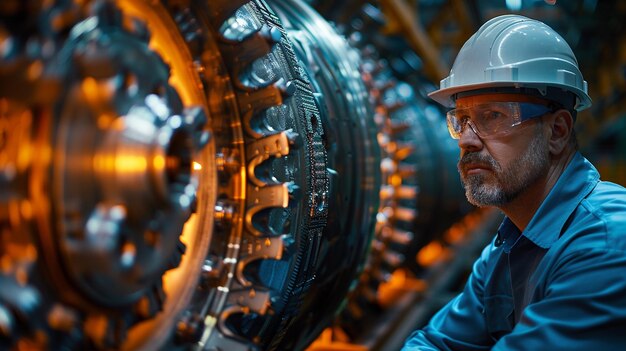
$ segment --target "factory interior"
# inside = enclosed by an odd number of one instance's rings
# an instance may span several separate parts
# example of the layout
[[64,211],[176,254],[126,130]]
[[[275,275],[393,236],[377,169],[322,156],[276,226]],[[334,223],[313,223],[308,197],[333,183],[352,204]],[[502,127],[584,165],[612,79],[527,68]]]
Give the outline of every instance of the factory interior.
[[626,2],[613,0],[1,0],[0,11],[0,350],[201,350],[224,351],[263,350],[352,351],[399,350],[411,332],[425,325],[435,312],[461,291],[479,253],[492,239],[504,215],[497,210],[468,204],[457,170],[459,147],[446,128],[446,110],[427,96],[447,74],[462,45],[485,21],[502,14],[519,14],[546,22],[571,45],[587,83],[593,106],[577,115],[576,130],[581,152],[599,169],[602,178],[626,186]]

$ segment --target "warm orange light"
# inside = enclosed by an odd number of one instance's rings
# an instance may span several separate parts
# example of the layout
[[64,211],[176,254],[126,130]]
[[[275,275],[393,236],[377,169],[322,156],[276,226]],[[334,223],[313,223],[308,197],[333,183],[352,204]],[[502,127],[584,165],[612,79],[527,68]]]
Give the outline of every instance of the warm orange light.
[[425,267],[431,266],[446,259],[449,254],[448,250],[439,242],[433,241],[427,245],[420,250],[416,256],[416,259],[419,264]]
[[97,124],[100,129],[104,130],[110,127],[112,122],[118,117],[114,115],[109,113],[101,113],[97,118]]
[[388,306],[392,305],[398,301],[398,299],[408,291],[425,291],[427,287],[425,280],[413,278],[410,273],[401,268],[395,270],[392,274],[390,279],[386,282],[381,283],[378,290],[378,301],[383,306]]
[[165,157],[161,155],[158,155],[153,158],[153,166],[156,171],[160,171],[164,169],[165,167],[166,162]]
[[193,169],[194,171],[198,171],[202,170],[202,165],[199,163],[194,161],[193,164]]
[[20,204],[20,208],[22,216],[24,219],[29,220],[33,217],[33,208],[32,203],[28,200],[23,200]]
[[396,174],[395,174],[390,177],[390,184],[393,186],[401,186],[402,184],[402,178],[400,175]]
[[445,239],[448,243],[452,244],[460,242],[460,241],[466,237],[466,231],[465,231],[463,226],[458,224],[453,226],[443,235]]
[[309,351],[366,351],[369,349],[365,346],[349,343],[349,337],[339,328],[326,328],[320,335],[306,350]]
[[147,170],[148,162],[145,157],[136,155],[123,155],[116,155],[118,156],[110,155],[97,155],[94,159],[94,167],[97,171],[102,172],[127,173],[125,174],[134,173],[145,173]]
[[86,77],[82,82],[81,87],[88,101],[97,101],[98,99],[98,91],[99,93],[98,85],[97,81],[92,77]]
[[145,173],[147,169],[147,162],[145,157],[133,155],[120,155],[115,158],[115,168],[117,172],[130,173]]

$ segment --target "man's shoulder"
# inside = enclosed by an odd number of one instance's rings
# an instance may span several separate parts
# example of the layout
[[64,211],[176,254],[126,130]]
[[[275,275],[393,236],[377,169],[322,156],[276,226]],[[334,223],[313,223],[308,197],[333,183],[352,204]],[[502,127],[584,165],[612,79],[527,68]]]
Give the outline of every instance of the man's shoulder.
[[590,211],[600,217],[611,216],[617,214],[622,214],[617,219],[626,216],[626,188],[618,184],[606,181],[598,181],[595,187],[583,200],[584,206]]
[[574,220],[573,226],[583,231],[591,231],[603,235],[608,249],[626,250],[626,188],[620,185],[611,182],[603,181],[599,181],[595,187],[581,203],[576,215],[578,221]]

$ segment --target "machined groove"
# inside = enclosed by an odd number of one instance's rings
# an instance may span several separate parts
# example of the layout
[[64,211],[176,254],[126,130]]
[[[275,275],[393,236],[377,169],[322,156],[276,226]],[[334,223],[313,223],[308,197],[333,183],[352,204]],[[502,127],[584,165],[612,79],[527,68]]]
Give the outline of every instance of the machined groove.
[[249,235],[245,235],[243,240],[241,253],[237,268],[236,275],[239,283],[245,287],[250,287],[254,284],[245,277],[245,266],[254,261],[266,259],[280,260],[282,258],[284,247],[283,239],[279,237],[269,237],[261,238]]
[[268,185],[260,187],[252,185],[248,185],[248,192],[247,205],[245,219],[245,226],[249,233],[256,236],[263,236],[265,232],[263,232],[255,226],[254,218],[256,214],[264,210],[274,208],[287,208],[289,204],[290,190],[289,184],[283,183],[282,184]]
[[288,155],[290,150],[290,145],[292,145],[297,135],[284,131],[279,133],[268,135],[252,142],[247,145],[247,152],[248,164],[247,171],[248,179],[255,185],[259,187],[267,185],[267,182],[258,178],[255,172],[257,166],[272,157],[278,158]]
[[242,115],[242,124],[247,134],[255,138],[259,138],[265,135],[261,132],[258,132],[253,126],[253,118],[258,118],[259,114],[271,107],[279,105],[283,103],[283,93],[279,87],[272,85],[263,88],[252,90],[248,89],[237,92],[237,100],[239,103],[239,108]]

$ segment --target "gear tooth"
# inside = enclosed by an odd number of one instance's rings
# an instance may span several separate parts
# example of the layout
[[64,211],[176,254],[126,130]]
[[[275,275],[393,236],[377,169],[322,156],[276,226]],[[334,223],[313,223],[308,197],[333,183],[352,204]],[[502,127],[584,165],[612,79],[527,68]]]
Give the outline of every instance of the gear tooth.
[[411,143],[397,143],[397,148],[394,153],[394,159],[399,160],[403,160],[415,153],[415,146]]
[[[254,314],[259,316],[263,316],[271,312],[271,301],[269,291],[263,290],[253,287],[246,289],[242,289],[230,292],[227,302],[227,306],[218,317],[218,326],[221,332],[225,335],[232,338],[240,338],[238,330],[233,330],[227,323],[227,320],[231,317],[238,314],[247,315]],[[258,342],[258,340],[251,340],[254,342]]]
[[234,15],[236,11],[249,2],[249,0],[213,0],[205,2],[209,8],[209,15],[212,21],[211,22],[217,32],[222,25],[226,20]]
[[[411,125],[409,122],[403,121],[400,122],[392,121],[391,126],[391,133],[394,135],[399,135],[404,133],[410,130],[411,129]],[[403,104],[402,104],[401,108],[407,105]]]
[[185,123],[190,126],[192,130],[197,130],[203,128],[206,124],[208,120],[203,108],[200,106],[193,106],[185,108]]
[[271,27],[266,24],[264,24],[259,31],[259,35],[266,39],[270,44],[276,44],[280,42],[282,38],[282,34],[280,30],[276,27]]
[[402,245],[408,245],[413,239],[415,235],[413,232],[401,230],[401,229],[394,228],[390,239],[393,242]]
[[258,187],[253,185],[249,185],[248,188],[247,209],[245,217],[245,227],[251,235],[259,236],[263,236],[263,234],[255,225],[254,220],[254,216],[262,210],[270,208],[286,208],[289,203],[289,189],[288,184],[278,184],[276,185],[267,185],[262,187]]
[[96,3],[93,9],[93,14],[99,18],[99,24],[106,26],[118,26],[122,25],[123,19],[123,15],[120,9],[111,1],[101,1]]
[[252,262],[259,260],[266,259],[280,260],[282,258],[284,247],[283,241],[281,237],[258,237],[248,234],[243,237],[240,254],[240,259],[237,266],[236,275],[241,285],[245,287],[249,287],[253,285],[245,276],[245,267]]
[[271,157],[279,158],[288,155],[290,151],[290,146],[294,137],[294,135],[287,132],[282,132],[269,135],[261,138],[249,143],[246,149],[247,161],[247,171],[249,180],[257,186],[262,186],[266,185],[266,182],[258,178],[255,171],[256,167]]
[[207,145],[211,138],[211,132],[207,129],[205,129],[208,121],[208,119],[203,108],[199,106],[193,106],[185,109],[184,115],[185,123],[190,129],[192,134],[193,148],[196,152],[200,150]]
[[383,255],[383,258],[387,266],[387,267],[392,268],[389,270],[392,270],[399,266],[403,261],[404,263],[404,256],[400,254],[390,250],[386,250]]
[[404,163],[400,163],[398,166],[398,174],[404,179],[410,179],[416,177],[418,173],[418,170],[416,165]]
[[405,200],[409,200],[417,198],[418,189],[416,186],[410,185],[402,185],[398,187],[397,186],[395,191],[395,195],[397,199]]
[[177,11],[173,16],[174,20],[177,24],[180,31],[190,51],[195,58],[201,55],[204,49],[204,42],[206,37],[200,28],[197,21],[188,8]]
[[383,201],[388,201],[388,200],[393,198],[393,193],[394,187],[390,185],[382,185],[380,191],[380,199]]
[[278,89],[279,89],[282,94],[283,98],[287,98],[290,97],[294,95],[297,89],[296,84],[293,83],[293,81],[287,81],[286,83],[282,80],[278,81],[273,85]]
[[232,291],[228,298],[230,304],[242,307],[244,313],[250,313],[252,312],[261,315],[265,315],[271,306],[270,295],[269,291],[261,290],[258,288],[251,287],[251,288]]
[[155,315],[163,310],[166,299],[166,295],[163,287],[162,280],[158,280],[152,287],[148,293],[144,297],[147,301],[147,309],[143,312],[148,312],[144,315],[148,318],[153,318]]
[[385,174],[390,175],[394,173],[395,173],[398,168],[398,164],[393,159],[389,157],[386,157],[381,160],[381,171]]
[[237,99],[243,121],[243,126],[248,135],[258,138],[263,136],[263,134],[256,131],[253,127],[253,119],[263,111],[271,107],[279,105],[283,102],[281,91],[274,86],[269,86],[261,89],[240,91],[237,92]]
[[132,25],[132,27],[128,30],[134,34],[134,36],[145,43],[149,42],[151,38],[151,34],[150,30],[146,24],[142,21],[135,18],[131,18],[130,21]]
[[[406,107],[406,103],[399,101],[394,102],[389,104],[386,104],[385,107],[390,114],[394,113],[405,107]],[[393,129],[391,132],[393,133]]]
[[180,265],[182,258],[186,251],[186,246],[180,239],[176,245],[176,248],[171,256],[168,264],[168,268],[170,269],[178,267]]
[[413,208],[402,207],[398,206],[393,211],[393,219],[396,220],[403,221],[409,223],[413,223],[417,217],[417,210]]
[[[224,56],[226,64],[229,68],[231,75],[234,79],[235,86],[240,89],[251,89],[241,82],[241,76],[245,69],[254,63],[258,59],[267,56],[272,50],[274,43],[270,42],[266,36],[259,32],[257,32],[249,37],[241,43],[229,44],[224,44],[222,47],[222,55]],[[266,85],[273,83],[269,82]]]
[[289,182],[290,183],[286,183],[288,188],[289,196],[290,201],[292,201],[296,202],[301,200],[303,195],[301,190],[299,186],[293,183]]

